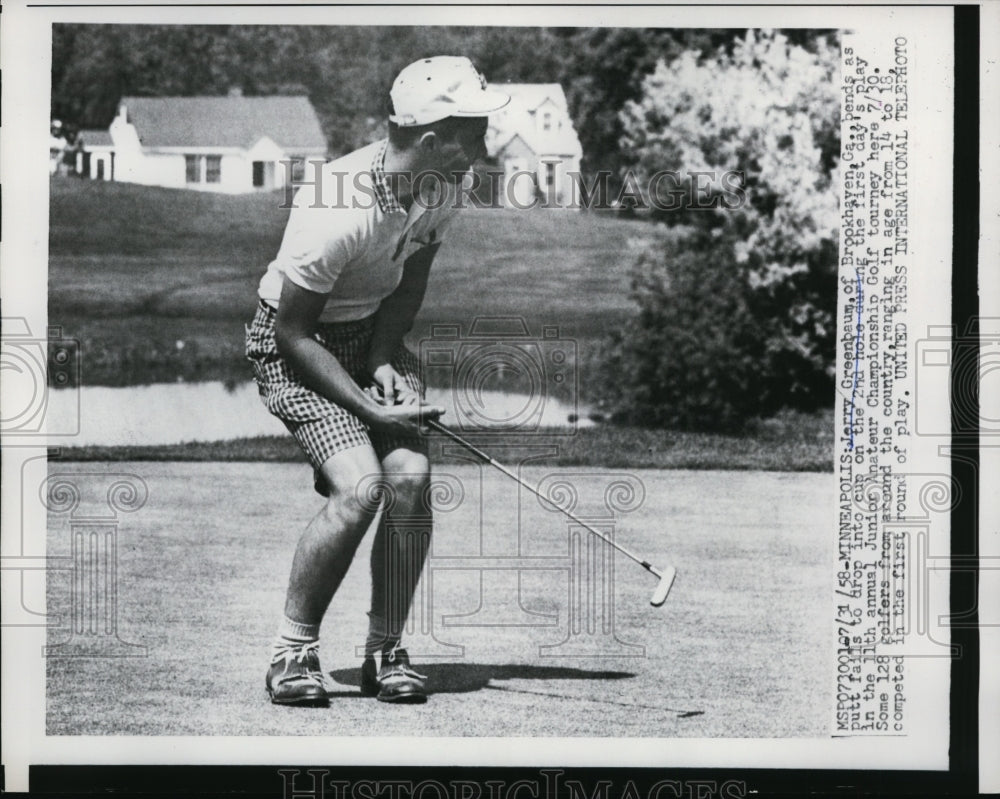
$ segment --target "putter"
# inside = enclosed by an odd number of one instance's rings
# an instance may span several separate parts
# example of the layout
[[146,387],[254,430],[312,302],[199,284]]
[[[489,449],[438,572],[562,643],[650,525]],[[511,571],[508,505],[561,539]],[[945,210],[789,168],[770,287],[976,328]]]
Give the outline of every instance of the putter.
[[664,604],[676,576],[676,569],[672,566],[657,568],[591,526],[522,480],[517,475],[490,456],[446,427],[436,421],[423,419],[422,423],[428,427],[443,434],[500,471],[582,527],[602,540],[641,566],[659,579],[658,583],[650,600],[651,605],[658,607]]

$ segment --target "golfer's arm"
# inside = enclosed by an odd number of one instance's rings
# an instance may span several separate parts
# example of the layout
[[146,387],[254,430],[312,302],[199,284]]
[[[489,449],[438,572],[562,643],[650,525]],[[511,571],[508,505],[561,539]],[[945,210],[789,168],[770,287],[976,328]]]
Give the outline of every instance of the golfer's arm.
[[377,312],[369,357],[369,366],[373,368],[389,362],[405,336],[412,328],[416,316],[423,302],[430,270],[439,245],[434,243],[413,253],[405,262],[401,281],[393,293],[383,300]]
[[336,358],[312,337],[326,301],[326,295],[306,290],[285,279],[275,320],[275,335],[278,352],[292,367],[308,387],[346,409],[363,421],[371,423],[379,407],[367,397]]

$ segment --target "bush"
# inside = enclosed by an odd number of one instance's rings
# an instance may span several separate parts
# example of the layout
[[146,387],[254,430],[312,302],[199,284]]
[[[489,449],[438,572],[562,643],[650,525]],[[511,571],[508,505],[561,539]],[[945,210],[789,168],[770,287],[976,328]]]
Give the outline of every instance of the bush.
[[838,216],[836,186],[838,140],[837,47],[827,36],[817,38],[812,49],[800,47],[778,32],[750,32],[732,47],[707,56],[688,51],[668,64],[662,60],[644,83],[642,98],[626,105],[621,117],[627,132],[622,143],[636,159],[633,172],[645,200],[654,175],[665,170],[682,175],[738,175],[744,201],[705,209],[663,209],[658,218],[671,225],[647,241],[634,267],[632,290],[640,312],[633,327],[610,342],[606,352],[606,379],[615,378],[617,389],[608,391],[614,413],[637,424],[733,431],[755,416],[767,416],[784,407],[808,411],[830,404],[833,394]]
[[[828,403],[832,393],[832,380],[827,369],[827,352],[814,352],[789,337],[783,318],[775,315],[773,304],[786,300],[752,284],[750,263],[738,260],[734,241],[718,231],[661,228],[654,240],[644,245],[632,270],[632,296],[639,308],[633,325],[612,335],[603,352],[599,368],[600,404],[615,421],[650,427],[738,433],[750,419],[770,416],[784,407],[811,411]],[[810,319],[807,313],[801,322],[808,326]]]
[[613,420],[632,424],[679,429],[732,430],[738,428],[742,419],[756,410],[756,397],[760,395],[758,359],[762,352],[752,346],[754,325],[745,282],[734,268],[733,248],[709,234],[693,234],[687,246],[675,231],[662,231],[656,242],[646,246],[633,267],[632,294],[640,309],[634,325],[613,334],[606,350],[600,376],[605,402]]

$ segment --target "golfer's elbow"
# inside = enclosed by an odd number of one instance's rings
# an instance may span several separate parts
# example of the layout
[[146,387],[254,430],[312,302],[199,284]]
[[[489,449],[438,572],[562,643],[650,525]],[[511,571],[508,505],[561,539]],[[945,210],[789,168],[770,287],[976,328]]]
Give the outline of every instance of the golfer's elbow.
[[304,340],[309,338],[308,334],[296,326],[283,323],[280,318],[275,325],[275,342],[278,353],[287,360],[294,362]]

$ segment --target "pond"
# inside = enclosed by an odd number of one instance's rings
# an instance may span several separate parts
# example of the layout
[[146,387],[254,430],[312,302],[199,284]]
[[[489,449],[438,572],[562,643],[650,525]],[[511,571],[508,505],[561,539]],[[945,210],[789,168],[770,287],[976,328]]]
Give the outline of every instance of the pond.
[[[79,430],[79,434],[53,442],[71,446],[165,445],[196,441],[217,441],[269,435],[288,435],[284,426],[267,412],[259,399],[256,385],[252,382],[232,384],[219,381],[166,383],[120,388],[85,386],[79,388],[50,390],[46,418],[50,432]],[[560,428],[574,425],[581,427],[594,425],[587,408],[549,397],[491,391],[457,392],[447,389],[428,389],[427,400],[447,409],[442,421],[459,430],[486,427],[494,429],[529,430],[539,427]]]

